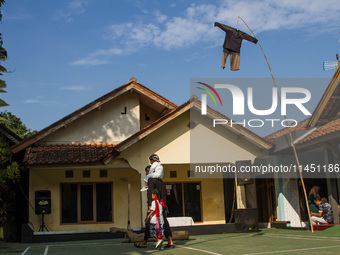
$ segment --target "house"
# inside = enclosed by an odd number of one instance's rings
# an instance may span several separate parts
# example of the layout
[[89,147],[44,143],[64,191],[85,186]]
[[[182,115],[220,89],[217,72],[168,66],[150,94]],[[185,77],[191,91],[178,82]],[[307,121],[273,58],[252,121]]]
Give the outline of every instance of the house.
[[[311,117],[299,123],[296,127],[289,129],[282,129],[266,137],[266,139],[272,140],[275,144],[268,155],[258,157],[255,162],[268,163],[279,165],[282,164],[287,165],[296,163],[289,137],[289,131],[291,132],[297,152],[300,163],[304,169],[303,174],[303,178],[307,193],[307,197],[311,188],[316,185],[321,187],[321,196],[326,197],[332,206],[334,217],[334,222],[339,222],[340,186],[339,162],[340,134],[340,68],[338,68],[328,86]],[[277,178],[278,176],[272,175],[265,179],[257,179],[257,194],[258,198],[259,220],[265,222],[269,222],[277,219],[281,221],[289,221],[291,226],[300,227],[304,226],[308,219],[306,204],[301,181],[299,178]]]
[[[190,117],[190,109],[199,109],[199,101],[194,98],[179,106],[137,82],[136,78],[131,78],[129,82],[123,85],[47,127],[36,134],[11,147],[13,153],[25,152],[24,162],[29,172],[29,202],[34,206],[37,191],[50,191],[51,213],[44,216],[44,223],[49,231],[87,231],[104,230],[114,226],[124,228],[130,226],[135,229],[143,228],[147,209],[146,194],[139,191],[144,184],[145,168],[149,163],[147,158],[154,153],[158,154],[164,169],[164,181],[170,217],[191,216],[196,224],[223,224],[229,221],[234,195],[234,179],[192,177],[190,169],[190,131],[199,132],[204,131],[209,140],[204,142],[202,148],[208,155],[211,151],[208,142],[218,141],[219,151],[223,151],[224,163],[233,165],[238,160],[253,160],[261,153],[270,149],[273,144],[242,127],[222,127],[217,130],[211,130],[203,123],[192,123]],[[41,229],[42,216],[31,206],[29,212],[29,221],[36,233]],[[239,185],[236,189],[238,195],[237,208],[245,208],[245,190]],[[220,115],[215,110],[209,109],[207,119]],[[247,188],[247,193],[254,193],[255,183]]]

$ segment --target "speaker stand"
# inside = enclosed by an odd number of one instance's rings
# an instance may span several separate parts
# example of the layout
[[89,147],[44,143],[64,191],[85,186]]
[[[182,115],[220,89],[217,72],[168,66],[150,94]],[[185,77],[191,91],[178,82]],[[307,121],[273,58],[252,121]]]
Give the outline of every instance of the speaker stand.
[[42,214],[42,220],[41,225],[39,229],[39,233],[40,231],[44,232],[44,228],[47,232],[48,230],[44,222],[44,218],[45,214]]

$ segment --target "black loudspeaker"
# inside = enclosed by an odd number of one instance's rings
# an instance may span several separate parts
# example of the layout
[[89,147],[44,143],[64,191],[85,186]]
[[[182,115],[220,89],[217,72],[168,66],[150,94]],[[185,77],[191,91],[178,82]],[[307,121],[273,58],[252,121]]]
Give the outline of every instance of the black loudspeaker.
[[237,209],[234,211],[235,217],[235,223],[237,232],[254,232],[258,231],[258,225],[257,208],[252,208],[248,209]]
[[47,190],[40,190],[35,192],[35,213],[39,215],[40,214],[44,215],[45,214],[50,214],[51,212],[51,191]]
[[237,177],[237,181],[238,185],[252,184],[254,183],[254,179],[252,177],[252,173],[248,172],[246,172],[246,167],[251,167],[251,160],[242,160],[240,161],[236,161]]

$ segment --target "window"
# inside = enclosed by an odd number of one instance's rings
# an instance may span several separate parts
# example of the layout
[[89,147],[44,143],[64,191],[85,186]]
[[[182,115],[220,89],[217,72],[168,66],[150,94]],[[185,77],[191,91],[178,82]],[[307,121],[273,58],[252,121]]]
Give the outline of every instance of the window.
[[112,204],[112,183],[65,183],[61,184],[62,212],[62,216],[61,223],[79,223],[108,222],[112,222],[112,211],[113,213]]
[[177,171],[170,171],[170,178],[177,178]]
[[167,205],[169,210],[168,217],[176,217],[187,216],[192,217],[195,222],[199,222],[202,221],[201,212],[201,184],[198,182],[192,183],[165,183],[166,193],[166,197]]
[[91,176],[91,174],[90,170],[83,170],[83,177],[86,178],[90,178]]
[[109,176],[107,174],[107,170],[100,170],[100,176],[101,178]]
[[73,171],[72,170],[68,170],[66,171],[65,172],[65,177],[68,178],[73,178]]
[[96,187],[96,196],[97,208],[96,206],[97,222],[113,221],[112,220],[112,212],[111,185],[103,184],[97,184]]
[[77,185],[75,184],[62,184],[62,223],[68,223],[77,222]]
[[80,210],[81,214],[80,217],[81,221],[93,221],[93,192],[93,185],[80,185]]

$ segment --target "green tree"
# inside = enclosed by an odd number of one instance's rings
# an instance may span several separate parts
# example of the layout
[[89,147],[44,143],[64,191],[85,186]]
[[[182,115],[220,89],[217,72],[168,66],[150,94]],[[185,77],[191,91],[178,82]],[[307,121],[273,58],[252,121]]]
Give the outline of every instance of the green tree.
[[5,111],[4,112],[0,112],[0,117],[1,115],[2,121],[0,118],[0,122],[3,122],[4,125],[20,137],[24,139],[38,132],[36,130],[32,130],[26,127],[26,125],[22,122],[20,118],[9,112]]
[[4,225],[8,220],[15,207],[14,204],[16,193],[14,188],[14,184],[19,183],[21,175],[20,174],[20,169],[18,163],[12,161],[12,156],[8,145],[3,137],[0,137],[0,226],[4,226]]
[[[10,151],[9,146],[4,138],[0,136],[0,226],[3,226],[9,219],[12,213],[14,208],[14,204],[16,193],[13,185],[20,181],[20,171],[19,166],[17,162],[12,162],[12,156]],[[0,76],[7,72],[6,68],[1,63],[7,59],[7,51],[2,47],[3,41],[2,33],[0,33]],[[6,83],[3,79],[0,79],[0,93],[5,93]],[[2,12],[1,8],[5,2],[4,0],[0,0],[0,22],[2,22]],[[9,106],[4,100],[0,99],[0,107]],[[16,123],[20,124],[21,123],[23,127],[22,128],[23,130],[28,129],[21,122],[19,118]],[[0,122],[1,120],[12,126],[11,122],[5,121],[0,117]],[[8,115],[14,120],[16,120],[14,115]],[[26,130],[25,134],[31,130]],[[9,114],[5,114],[6,116]]]
[[0,23],[2,20],[2,15],[1,8],[2,6],[5,2],[5,0],[0,0]]

